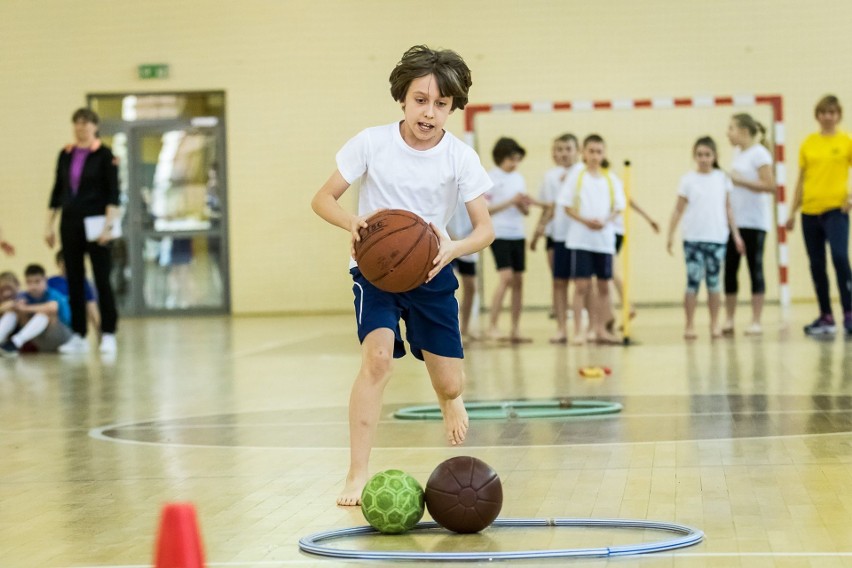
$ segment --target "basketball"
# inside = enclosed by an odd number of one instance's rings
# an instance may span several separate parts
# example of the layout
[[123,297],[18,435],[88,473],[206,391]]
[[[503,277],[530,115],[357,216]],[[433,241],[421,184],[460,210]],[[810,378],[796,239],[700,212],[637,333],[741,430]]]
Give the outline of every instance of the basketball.
[[365,278],[379,289],[389,292],[397,293],[410,291],[424,283],[438,252],[438,239],[428,223],[414,213],[397,208],[376,213],[366,220],[368,226],[359,230],[361,241],[355,243],[355,259],[361,272]]
[[498,475],[487,463],[470,456],[460,456],[443,461],[432,473],[426,485],[425,496],[427,509],[434,520],[443,527],[458,533],[476,533],[488,527],[496,518],[501,510],[503,498],[502,485]]
[[414,527],[424,515],[424,491],[416,479],[404,472],[392,469],[381,472],[373,476],[365,486],[361,496],[361,508],[365,518],[372,527],[385,534],[400,534]]

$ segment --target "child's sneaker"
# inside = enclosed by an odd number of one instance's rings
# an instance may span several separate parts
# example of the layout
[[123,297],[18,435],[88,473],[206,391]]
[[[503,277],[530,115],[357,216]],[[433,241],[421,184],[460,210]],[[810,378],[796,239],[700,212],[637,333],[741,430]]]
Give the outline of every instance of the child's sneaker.
[[100,352],[104,354],[115,354],[117,351],[117,344],[115,335],[108,333],[104,333],[101,339],[100,348]]
[[0,356],[7,358],[14,358],[18,356],[19,352],[18,347],[10,340],[8,340],[1,344],[0,345]]
[[815,336],[830,335],[836,333],[836,326],[832,315],[826,314],[821,316],[808,325],[804,327],[804,334],[811,336]]
[[85,338],[76,333],[74,333],[70,339],[60,346],[59,345],[58,351],[63,354],[79,354],[88,352],[88,343]]

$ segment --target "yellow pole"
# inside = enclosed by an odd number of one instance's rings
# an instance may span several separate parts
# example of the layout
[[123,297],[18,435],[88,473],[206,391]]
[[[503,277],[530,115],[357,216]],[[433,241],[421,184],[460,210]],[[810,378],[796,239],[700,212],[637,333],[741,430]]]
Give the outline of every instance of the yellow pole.
[[624,230],[624,238],[621,251],[622,265],[622,307],[621,305],[623,328],[623,341],[624,345],[629,345],[631,336],[630,299],[630,265],[631,233],[630,229],[631,211],[630,203],[631,201],[631,164],[629,160],[624,161],[623,186],[626,205],[623,212]]

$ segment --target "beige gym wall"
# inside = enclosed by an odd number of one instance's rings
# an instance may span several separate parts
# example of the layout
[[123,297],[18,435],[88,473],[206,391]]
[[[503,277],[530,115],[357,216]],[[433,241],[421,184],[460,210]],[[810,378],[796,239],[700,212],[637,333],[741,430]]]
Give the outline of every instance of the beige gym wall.
[[[70,137],[70,112],[85,103],[87,93],[224,90],[227,98],[231,278],[234,313],[344,311],[350,307],[346,234],[321,222],[310,210],[309,199],[333,170],[335,151],[361,128],[396,120],[401,112],[388,93],[387,76],[403,51],[416,43],[456,49],[473,69],[472,102],[609,99],[712,94],[779,93],[785,102],[789,189],[795,184],[797,145],[814,127],[812,105],[827,91],[850,103],[852,77],[843,65],[851,43],[847,28],[852,18],[852,4],[816,0],[618,1],[444,1],[421,2],[366,0],[117,1],[3,0],[0,4],[0,121],[6,134],[0,141],[0,226],[19,251],[2,265],[18,270],[30,261],[51,262],[41,238],[56,152]],[[598,130],[607,137],[617,172],[623,159],[633,160],[635,197],[666,229],[678,177],[691,167],[689,151],[695,137],[710,132],[721,145],[723,166],[731,155],[724,136],[728,111],[649,111],[485,117],[480,121],[483,164],[491,168],[490,143],[499,135],[516,136],[530,151],[522,169],[531,191],[537,192],[542,172],[549,166],[549,140],[566,129],[581,135]],[[677,302],[682,294],[684,273],[680,252],[673,259],[664,252],[664,235],[655,236],[640,221],[634,244],[634,293],[639,302]],[[791,281],[794,299],[813,299],[799,231],[791,236]],[[546,305],[549,286],[542,256],[532,255],[529,262],[527,305]],[[137,64],[168,62],[172,77],[157,82],[136,79]],[[770,297],[777,297],[777,278],[772,249],[767,250]],[[450,120],[449,130],[462,135],[461,112]],[[769,118],[766,109],[754,108],[759,119]]]

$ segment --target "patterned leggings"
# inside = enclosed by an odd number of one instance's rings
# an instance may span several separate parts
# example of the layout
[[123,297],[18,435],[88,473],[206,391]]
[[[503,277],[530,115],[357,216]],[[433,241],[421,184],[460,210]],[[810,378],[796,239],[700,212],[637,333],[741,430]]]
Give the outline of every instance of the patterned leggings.
[[684,241],[684,251],[687,270],[687,292],[697,294],[702,280],[706,280],[707,289],[709,293],[717,293],[721,291],[721,282],[720,275],[727,248],[726,243],[717,243]]

